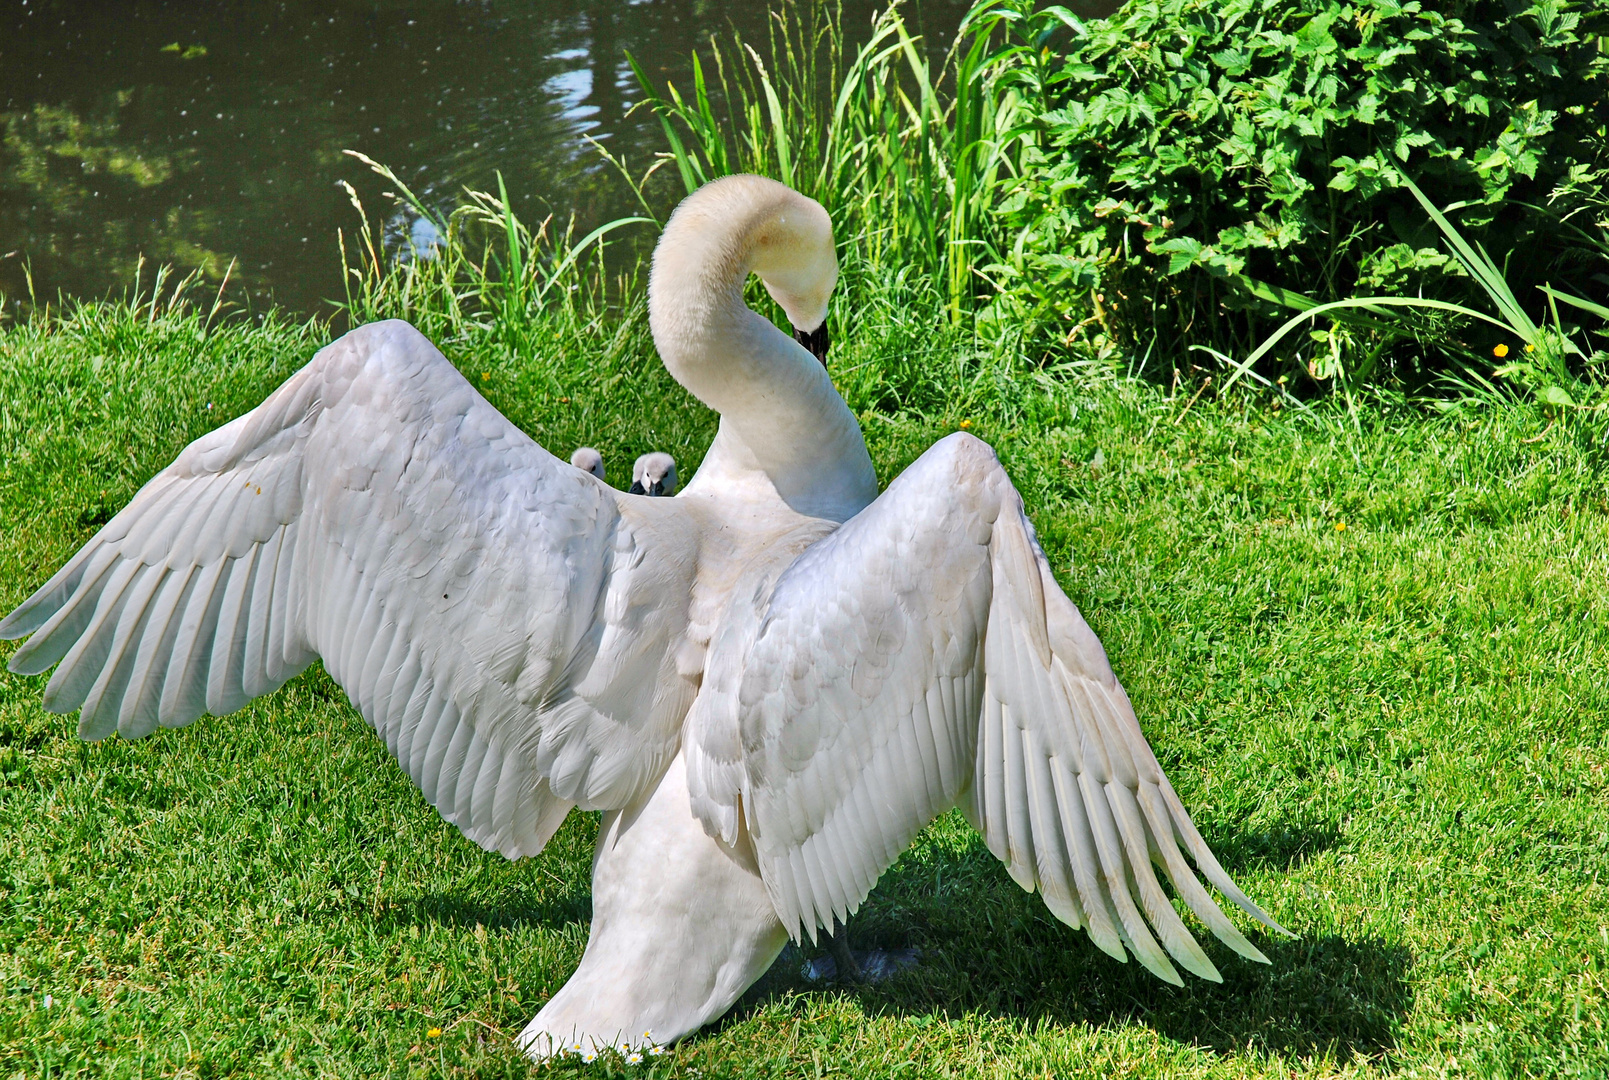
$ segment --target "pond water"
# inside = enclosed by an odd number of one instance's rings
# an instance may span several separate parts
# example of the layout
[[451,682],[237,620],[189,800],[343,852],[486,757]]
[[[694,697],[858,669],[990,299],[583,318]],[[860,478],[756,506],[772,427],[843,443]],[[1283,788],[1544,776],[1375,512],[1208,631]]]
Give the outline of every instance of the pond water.
[[[657,120],[645,109],[627,115],[641,95],[624,56],[628,49],[655,80],[688,85],[692,51],[735,29],[757,43],[765,36],[766,8],[750,0],[223,0],[124,0],[89,6],[70,0],[12,0],[0,6],[0,300],[12,314],[27,300],[26,265],[41,303],[58,295],[92,297],[121,292],[133,283],[138,259],[170,264],[220,280],[234,259],[230,294],[259,311],[273,303],[300,312],[328,311],[325,299],[342,295],[336,229],[353,230],[358,218],[338,180],[355,184],[371,214],[388,212],[380,180],[342,150],[354,149],[386,164],[431,204],[450,209],[464,185],[493,191],[500,170],[517,210],[527,220],[575,211],[583,226],[633,211],[631,195],[583,136],[600,140],[639,173],[664,143]],[[932,52],[947,47],[966,0],[927,0],[905,12]],[[864,40],[877,4],[845,0],[841,20],[850,41]]]

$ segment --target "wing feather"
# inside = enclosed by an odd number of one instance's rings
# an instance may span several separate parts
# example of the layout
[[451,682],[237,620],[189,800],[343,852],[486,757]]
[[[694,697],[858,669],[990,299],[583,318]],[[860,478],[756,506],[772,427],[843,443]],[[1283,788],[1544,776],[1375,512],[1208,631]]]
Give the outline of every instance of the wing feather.
[[1268,958],[1249,941],[1227,917],[1207,893],[1185,861],[1174,839],[1171,822],[1167,809],[1155,784],[1147,782],[1141,784],[1139,803],[1145,814],[1149,829],[1163,857],[1165,870],[1173,887],[1215,935],[1243,957],[1257,962],[1268,963]]
[[1002,707],[1003,728],[1001,741],[1005,757],[1003,773],[1006,809],[1005,821],[1008,850],[1007,869],[1013,879],[1026,890],[1032,891],[1035,883],[1034,870],[1036,858],[1027,802],[1028,790],[1020,729],[1009,707]]
[[1035,857],[1035,874],[1041,895],[1053,914],[1076,929],[1083,922],[1070,882],[1053,781],[1050,772],[1053,762],[1044,752],[1034,728],[1025,728],[1019,731],[1024,765],[1026,796]]
[[1163,892],[1151,867],[1145,826],[1132,789],[1120,783],[1109,783],[1103,787],[1124,848],[1131,881],[1138,886],[1143,909],[1151,926],[1155,928],[1168,953],[1198,977],[1221,982],[1221,975],[1189,933]]
[[1171,785],[1163,775],[1159,782],[1159,789],[1169,810],[1175,833],[1195,860],[1200,873],[1234,903],[1267,927],[1277,933],[1288,934],[1286,930],[1268,916],[1230,879],[1200,835]]
[[1087,931],[1098,948],[1120,961],[1127,959],[1118,929],[1116,912],[1098,874],[1099,856],[1076,775],[1068,769],[1058,769],[1051,772],[1074,880]]
[[211,516],[210,507],[222,487],[218,477],[199,478],[185,484],[178,476],[168,476],[152,482],[157,490],[140,505],[132,505],[121,536],[113,528],[105,539],[121,541],[121,546],[141,561],[152,564],[170,560],[184,563],[213,562],[194,558],[196,536]]
[[69,650],[47,684],[43,699],[48,710],[65,712],[80,707],[110,655],[113,634],[128,590],[146,568],[140,563],[126,562],[119,565],[101,592],[92,615],[76,643]]
[[422,666],[419,649],[399,623],[393,623],[389,648],[381,670],[376,677],[377,683],[375,711],[381,734],[394,756],[402,760],[399,752],[401,727],[407,714],[407,708],[421,676]]
[[456,765],[463,753],[462,740],[467,737],[466,725],[459,725],[459,711],[450,692],[442,695],[442,706],[436,717],[436,724],[424,759],[420,781],[421,790],[427,800],[451,822],[456,816],[456,804],[452,797],[456,779]]
[[421,693],[428,693],[419,650],[416,643],[406,640],[406,635],[399,632],[396,640],[403,645],[403,655],[393,678],[389,680],[389,707],[382,735],[392,756],[407,770],[413,727],[417,722],[419,713],[414,706]]
[[158,725],[162,686],[161,676],[181,628],[182,614],[197,575],[197,567],[184,566],[169,574],[154,604],[149,626],[140,637],[134,667],[118,720],[118,730],[128,737],[138,738],[150,733]]
[[[331,556],[336,565],[331,572],[338,582],[334,603],[330,604],[325,626],[320,629],[319,641],[329,643],[320,650],[326,652],[327,667],[333,677],[344,686],[349,685],[356,691],[361,673],[361,656],[355,646],[359,640],[369,640],[377,626],[382,598],[372,581],[366,581],[361,565],[351,562],[344,551],[332,550]],[[354,701],[361,707],[361,701]]]
[[270,538],[259,552],[259,566],[253,582],[243,662],[243,690],[249,699],[271,692],[285,681],[276,677],[284,667],[277,653],[284,636],[273,622],[274,592],[280,580],[280,563],[290,561],[285,549],[287,529],[282,524],[273,530]]
[[944,684],[950,680],[941,676],[926,688],[924,693],[917,693],[912,703],[912,722],[903,730],[909,748],[907,752],[913,767],[912,773],[920,779],[921,791],[945,790],[946,785],[946,771],[940,763],[933,716],[937,712],[940,716],[944,707]]
[[252,547],[241,557],[227,557],[224,581],[224,596],[218,613],[216,629],[210,655],[206,699],[208,711],[216,715],[227,715],[244,706],[249,699],[243,689],[244,646],[247,629],[246,604],[256,571],[258,548]]
[[[83,552],[1,624],[0,628],[10,627],[33,636],[15,651],[9,663],[10,669],[20,674],[35,675],[43,672],[62,659],[80,638],[92,619],[106,585],[121,565],[114,550]],[[45,599],[34,602],[42,594]]]
[[466,832],[484,827],[486,823],[475,818],[475,795],[480,782],[481,769],[487,758],[488,744],[471,726],[462,725],[470,734],[462,763],[458,771],[458,781],[455,793],[458,819],[464,822]]
[[[117,553],[87,546],[78,552],[40,588],[0,622],[0,633],[9,638],[32,634],[34,638],[18,648],[10,662],[11,670],[21,674],[38,674],[60,659],[72,645],[92,614],[107,576],[117,565]],[[70,619],[78,619],[62,638],[50,633],[39,635],[41,628],[52,632]],[[46,645],[60,645],[59,651],[47,652]],[[49,660],[29,659],[49,655]]]
[[[225,560],[221,559],[200,569],[185,605],[163,688],[159,708],[159,720],[165,726],[184,726],[205,712],[207,649],[214,637],[218,612],[225,591],[216,587],[225,569]],[[47,696],[46,707],[52,706]]]
[[342,683],[350,686],[352,701],[365,716],[374,717],[375,681],[387,650],[377,646],[388,622],[384,593],[361,579],[363,575],[355,574],[358,579],[357,598],[362,605],[360,617],[350,621],[341,648]]
[[401,654],[407,647],[406,637],[396,622],[389,618],[382,618],[370,645],[367,649],[355,697],[360,711],[383,736],[390,709],[390,696],[396,688],[396,677],[400,669]]
[[450,700],[443,686],[434,677],[426,680],[427,695],[412,744],[406,770],[429,802],[439,806],[434,797],[440,757],[445,750],[446,739],[450,737],[451,721],[443,724],[443,715],[450,709]]
[[1079,785],[1087,816],[1091,824],[1106,892],[1115,907],[1124,941],[1146,968],[1166,982],[1182,986],[1181,979],[1151,933],[1134,901],[1128,862],[1117,834],[1116,825],[1103,786],[1089,772],[1079,776]]
[[976,760],[976,769],[981,779],[982,798],[980,808],[981,825],[986,844],[995,856],[1003,861],[1010,862],[1010,846],[1005,833],[1007,821],[1005,787],[1004,721],[1001,703],[997,695],[985,691],[985,705],[980,734],[980,750]]
[[[118,611],[108,650],[111,661],[104,666],[86,696],[81,712],[80,735],[98,740],[116,729],[123,692],[130,680],[138,652],[129,645],[138,642],[139,632],[148,620],[151,604],[167,574],[162,567],[142,567],[131,584]],[[106,626],[113,625],[109,617]]]

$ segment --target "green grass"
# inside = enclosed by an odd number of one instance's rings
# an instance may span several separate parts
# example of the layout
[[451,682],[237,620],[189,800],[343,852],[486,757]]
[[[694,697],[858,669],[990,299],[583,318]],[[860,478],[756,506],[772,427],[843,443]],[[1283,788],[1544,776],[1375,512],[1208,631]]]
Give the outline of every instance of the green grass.
[[[918,296],[857,311],[833,359],[885,480],[962,421],[1001,452],[1066,587],[1105,642],[1166,768],[1232,875],[1299,939],[1256,938],[1274,962],[1265,969],[1208,945],[1227,981],[1174,989],[1107,958],[1015,886],[958,818],[941,819],[884,879],[853,926],[860,942],[920,945],[925,960],[913,974],[879,988],[821,990],[802,981],[794,949],[725,1019],[650,1066],[529,1066],[510,1039],[574,968],[586,938],[592,815],[575,814],[540,858],[513,864],[478,850],[434,814],[318,667],[240,713],[134,742],[79,743],[72,720],[40,711],[44,679],[0,675],[0,1076],[311,1076],[1016,1076],[1603,1075],[1609,1072],[1609,727],[1602,673],[1609,667],[1609,518],[1601,437],[1589,421],[1513,409],[1444,417],[1396,404],[1294,417],[1251,395],[1213,403],[1114,378],[1043,377],[1007,358],[974,356],[941,331],[943,300]],[[320,326],[202,320],[164,306],[94,305],[55,323],[0,329],[0,609],[16,604],[188,440],[254,404],[328,336]],[[533,321],[517,348],[496,332],[465,330],[446,350],[495,403],[552,450],[600,444],[620,484],[631,453],[667,448],[691,471],[713,431],[712,417],[664,376],[635,307],[610,319]]]

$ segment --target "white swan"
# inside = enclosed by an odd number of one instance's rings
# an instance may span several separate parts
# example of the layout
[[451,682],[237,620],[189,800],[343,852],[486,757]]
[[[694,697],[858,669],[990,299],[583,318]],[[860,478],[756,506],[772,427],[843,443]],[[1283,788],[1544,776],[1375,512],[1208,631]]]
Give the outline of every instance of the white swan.
[[592,475],[601,481],[606,481],[606,473],[603,459],[601,453],[594,448],[585,446],[576,449],[571,455],[570,464],[574,467]]
[[652,452],[637,457],[633,469],[633,481],[628,493],[655,496],[670,496],[675,494],[677,487],[677,476],[674,458],[666,452]]
[[[1157,884],[1153,861],[1207,926],[1241,955],[1265,960],[1210,899],[1179,849],[1234,903],[1277,930],[1216,863],[1160,769],[1095,636],[1055,583],[1016,493],[989,447],[965,433],[942,439],[880,495],[859,428],[817,359],[836,268],[829,219],[818,205],[770,181],[741,176],[712,183],[682,203],[654,254],[649,304],[655,342],[674,377],[722,415],[717,436],[695,477],[676,499],[631,499],[552,457],[495,411],[421,335],[400,321],[364,326],[330,345],[254,410],[192,443],[55,575],[0,624],[0,636],[32,635],[9,662],[22,674],[58,666],[44,693],[47,709],[79,712],[82,737],[133,736],[240,708],[320,658],[430,802],[473,841],[511,857],[537,854],[573,805],[606,810],[594,861],[592,930],[580,967],[520,1035],[534,1057],[576,1046],[667,1044],[717,1017],[770,965],[785,941],[847,917],[926,822],[958,803],[1017,881],[1119,961],[1131,952],[1162,979],[1180,981],[1168,955],[1203,978],[1219,977]],[[741,287],[757,272],[809,350],[742,305]]]

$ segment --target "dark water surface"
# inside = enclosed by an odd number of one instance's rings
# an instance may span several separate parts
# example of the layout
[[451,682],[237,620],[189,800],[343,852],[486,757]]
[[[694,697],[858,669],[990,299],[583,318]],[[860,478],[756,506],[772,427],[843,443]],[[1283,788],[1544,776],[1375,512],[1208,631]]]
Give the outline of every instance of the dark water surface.
[[[338,180],[355,184],[371,214],[389,213],[380,180],[342,152],[350,147],[387,164],[427,201],[450,209],[463,185],[493,190],[500,169],[519,214],[528,220],[576,210],[583,225],[634,211],[629,192],[582,137],[598,138],[639,173],[664,146],[658,123],[646,109],[626,115],[641,95],[623,55],[628,49],[655,79],[688,86],[692,50],[736,27],[758,45],[765,35],[766,5],[738,0],[290,0],[267,2],[0,0],[0,301],[14,314],[27,297],[25,264],[41,303],[60,292],[86,298],[121,292],[133,283],[137,259],[170,264],[219,280],[235,258],[231,293],[259,310],[274,302],[302,313],[329,309],[320,301],[342,295],[336,228],[352,232],[358,218]],[[946,47],[966,6],[965,0],[927,0],[906,10],[908,23],[925,31],[930,51]],[[878,3],[844,2],[845,37],[863,41]]]

